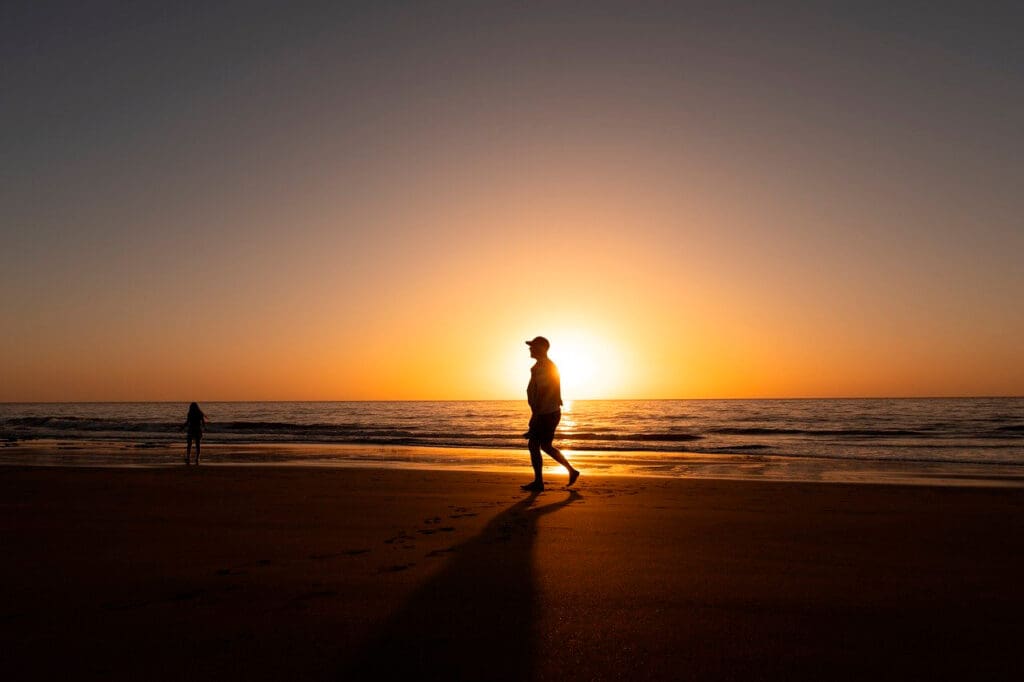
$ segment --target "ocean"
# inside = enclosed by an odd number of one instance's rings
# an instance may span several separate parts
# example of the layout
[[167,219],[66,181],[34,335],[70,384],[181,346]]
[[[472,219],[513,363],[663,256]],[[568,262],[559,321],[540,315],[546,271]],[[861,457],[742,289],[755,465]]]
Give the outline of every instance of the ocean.
[[[819,480],[830,472],[843,479],[853,472],[886,470],[990,478],[1016,478],[1024,469],[1024,398],[973,398],[965,399],[866,399],[575,401],[565,406],[555,444],[593,471],[671,476],[686,476],[740,469],[745,475],[784,470]],[[528,410],[524,401],[404,401],[400,402],[213,402],[201,404],[209,422],[204,443],[213,463],[302,463],[504,468],[523,464]],[[48,463],[89,463],[89,449],[104,452],[102,464],[159,464],[167,447],[184,444],[185,403],[0,403],[1,463],[32,463],[33,452],[50,452]],[[17,446],[51,443],[65,454],[55,462],[51,450]]]

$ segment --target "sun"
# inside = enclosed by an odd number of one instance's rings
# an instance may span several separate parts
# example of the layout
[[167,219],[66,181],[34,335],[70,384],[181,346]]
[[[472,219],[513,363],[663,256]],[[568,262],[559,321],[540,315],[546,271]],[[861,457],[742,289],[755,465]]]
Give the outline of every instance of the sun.
[[571,331],[560,333],[554,331],[548,337],[551,343],[549,356],[557,365],[561,378],[562,394],[565,401],[588,399],[605,399],[614,398],[620,386],[621,359],[615,348],[609,341],[577,331]]

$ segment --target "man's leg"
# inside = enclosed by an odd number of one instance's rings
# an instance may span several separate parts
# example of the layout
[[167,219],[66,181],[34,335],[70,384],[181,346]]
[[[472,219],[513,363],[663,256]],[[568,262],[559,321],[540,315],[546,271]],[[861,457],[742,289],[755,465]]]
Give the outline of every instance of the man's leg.
[[543,465],[540,442],[532,438],[528,442],[528,446],[531,458],[531,464],[534,471],[535,477],[533,482],[522,487],[527,490],[538,489],[543,489],[543,473],[542,469]]
[[541,446],[544,452],[553,458],[557,462],[566,468],[569,474],[569,485],[574,484],[580,473],[571,466],[559,449],[553,446],[553,443],[549,442]]

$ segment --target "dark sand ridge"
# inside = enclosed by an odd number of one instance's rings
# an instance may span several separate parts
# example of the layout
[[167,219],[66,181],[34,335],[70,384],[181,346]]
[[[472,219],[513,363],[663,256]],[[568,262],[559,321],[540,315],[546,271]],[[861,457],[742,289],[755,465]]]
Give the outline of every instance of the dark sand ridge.
[[0,469],[0,512],[3,666],[10,679],[68,676],[111,679],[351,679],[354,674],[412,673],[421,678],[592,679],[899,679],[959,676],[970,679],[1019,679],[1024,556],[1024,494],[1022,490],[585,477],[578,497],[554,488],[534,498],[518,491],[522,477],[486,473],[301,468],[39,469]]

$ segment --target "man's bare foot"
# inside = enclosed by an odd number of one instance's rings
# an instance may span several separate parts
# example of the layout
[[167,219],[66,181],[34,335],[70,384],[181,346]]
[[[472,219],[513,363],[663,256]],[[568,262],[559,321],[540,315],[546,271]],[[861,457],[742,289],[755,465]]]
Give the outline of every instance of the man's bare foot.
[[543,482],[537,481],[532,482],[521,486],[521,489],[525,491],[539,492],[544,490],[544,486]]
[[576,482],[580,475],[579,471],[575,469],[571,469],[569,473],[569,479],[566,487],[570,487]]

